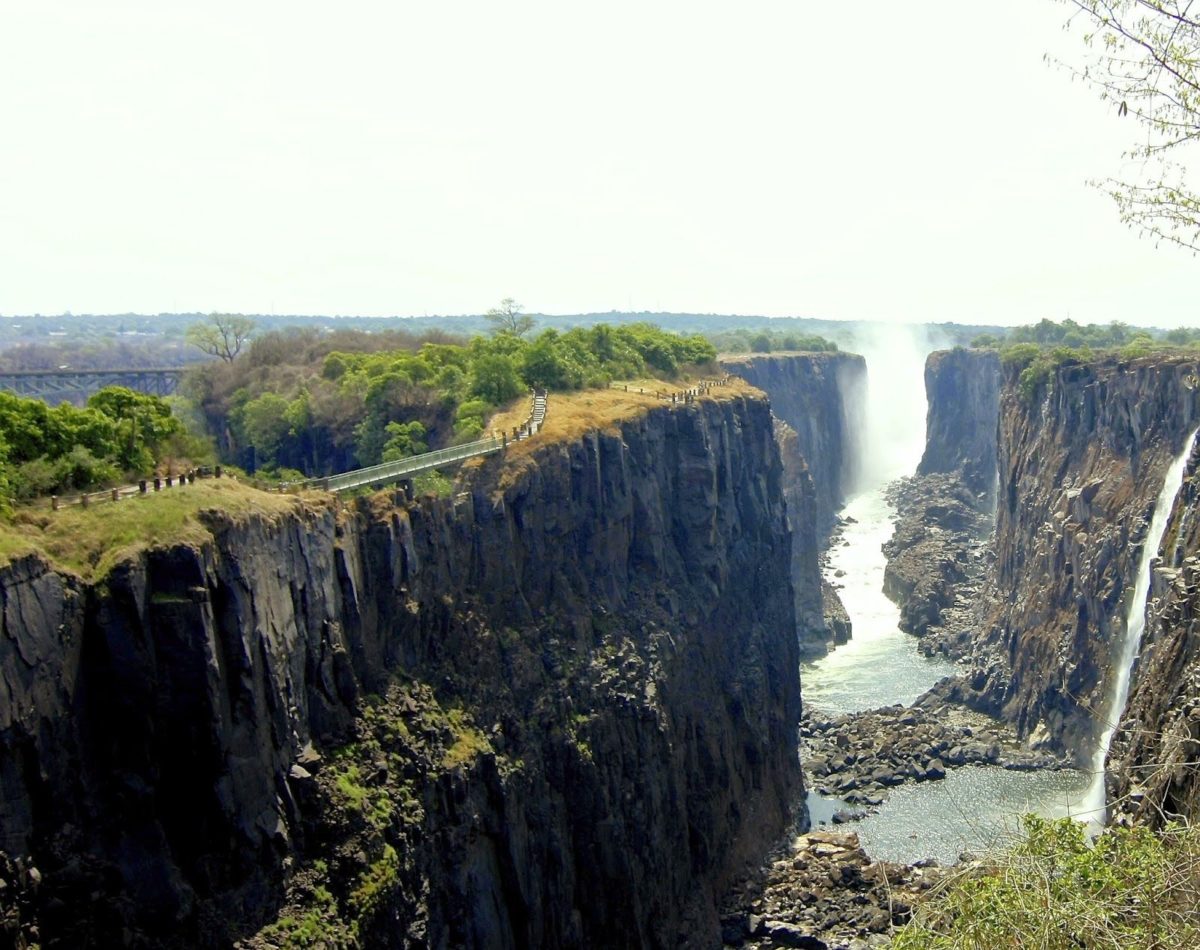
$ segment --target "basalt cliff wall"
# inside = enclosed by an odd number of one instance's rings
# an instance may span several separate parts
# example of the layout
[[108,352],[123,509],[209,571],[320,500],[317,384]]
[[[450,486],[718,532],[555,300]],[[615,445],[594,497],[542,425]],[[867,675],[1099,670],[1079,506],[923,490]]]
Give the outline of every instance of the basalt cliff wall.
[[971,671],[948,692],[1011,720],[1031,745],[1064,751],[1085,764],[1104,726],[1098,721],[1124,622],[1125,602],[1132,593],[1140,550],[1166,469],[1200,419],[1200,394],[1195,384],[1197,369],[1195,358],[1159,356],[1127,361],[1111,358],[1056,367],[1047,380],[1022,392],[1017,367],[1006,367],[1000,402],[998,452],[999,494],[992,566],[979,616]]
[[883,547],[888,558],[883,589],[901,607],[900,628],[923,638],[922,650],[959,657],[969,648],[970,626],[962,622],[972,614],[984,576],[984,548],[993,526],[997,468],[997,437],[1000,400],[1000,362],[995,351],[958,348],[929,354],[924,373],[927,405],[925,450],[916,475],[901,480],[888,491],[898,515],[894,534]]
[[720,945],[715,900],[734,874],[774,842],[802,788],[796,749],[800,700],[787,527],[780,489],[781,468],[766,401],[733,393],[685,405],[651,408],[602,432],[530,442],[465,474],[455,498],[408,501],[387,494],[342,505],[322,495],[301,500],[285,515],[204,515],[210,540],[145,552],[91,584],[29,556],[0,570],[0,847],[18,863],[4,918],[47,947],[275,945],[289,937],[333,945],[551,947]]
[[742,378],[769,396],[773,413],[796,432],[796,447],[807,464],[815,490],[818,529],[824,537],[832,528],[847,489],[853,485],[858,463],[858,438],[863,429],[862,415],[866,383],[866,364],[863,357],[849,353],[805,353],[730,357],[722,358],[721,365],[725,371]]
[[978,495],[991,495],[997,474],[997,428],[1000,403],[1001,371],[997,351],[956,349],[931,353],[926,362],[924,375],[928,408],[926,422],[926,447],[918,468],[918,475],[941,473],[958,475],[967,487]]
[[722,368],[766,393],[770,400],[784,473],[783,484],[792,535],[792,578],[795,597],[796,629],[802,652],[811,655],[824,653],[831,644],[844,643],[851,635],[851,621],[834,588],[821,575],[821,557],[847,490],[854,482],[860,449],[857,441],[862,428],[867,366],[861,355],[842,353],[801,353],[723,358]]

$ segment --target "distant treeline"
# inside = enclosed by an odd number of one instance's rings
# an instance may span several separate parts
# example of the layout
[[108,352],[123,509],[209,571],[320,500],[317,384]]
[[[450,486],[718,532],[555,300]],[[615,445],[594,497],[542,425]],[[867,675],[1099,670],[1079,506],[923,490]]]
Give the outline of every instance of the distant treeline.
[[647,324],[601,325],[562,332],[549,328],[530,338],[508,331],[456,340],[438,332],[430,338],[340,330],[332,335],[312,329],[289,328],[260,334],[235,360],[209,363],[192,372],[184,385],[226,460],[243,467],[285,477],[325,475],[479,438],[490,413],[537,387],[560,391],[607,385],[611,380],[654,376],[672,378],[685,368],[710,365],[717,351],[703,336],[673,334]]
[[971,346],[997,348],[1019,344],[1035,344],[1039,346],[1052,346],[1106,348],[1126,346],[1139,339],[1151,344],[1164,343],[1172,345],[1184,345],[1200,341],[1200,328],[1178,328],[1167,331],[1137,327],[1117,321],[1106,324],[1080,324],[1068,318],[1060,322],[1043,319],[1037,323],[1013,328],[1005,332],[982,334],[972,339]]
[[706,335],[721,353],[740,353],[803,352],[836,352],[839,348],[837,343],[818,335],[803,334],[792,330],[752,330],[743,328],[735,330],[719,332],[711,332]]
[[[174,367],[202,361],[205,356],[186,342],[187,327],[207,320],[209,315],[198,313],[162,314],[0,316],[0,371],[134,368],[151,366]],[[548,328],[562,331],[601,324],[621,326],[651,323],[676,334],[705,334],[726,352],[752,352],[751,339],[765,332],[772,341],[772,350],[786,349],[783,338],[828,340],[851,350],[855,340],[870,336],[873,323],[813,318],[615,311],[611,312],[557,315],[529,314],[535,332]],[[486,314],[453,316],[380,317],[277,315],[250,315],[260,333],[293,327],[327,334],[348,331],[376,334],[401,333],[413,339],[440,333],[457,339],[487,333],[494,328]],[[951,345],[966,344],[982,334],[1003,334],[1003,328],[987,325],[947,323],[929,325]]]

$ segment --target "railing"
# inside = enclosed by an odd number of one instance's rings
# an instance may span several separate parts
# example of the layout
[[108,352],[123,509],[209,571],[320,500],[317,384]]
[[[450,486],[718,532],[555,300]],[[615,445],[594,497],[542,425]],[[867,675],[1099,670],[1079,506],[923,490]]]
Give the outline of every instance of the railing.
[[[325,478],[310,479],[297,486],[281,486],[281,491],[294,487],[313,488],[336,492],[401,480],[475,457],[491,454],[504,450],[510,440],[507,434],[497,436],[356,470]],[[514,429],[511,441],[519,441],[530,437],[541,430],[547,410],[547,395],[543,390],[534,393],[530,415],[525,424]]]
[[398,480],[471,458],[502,451],[508,441],[502,437],[493,437],[486,439],[364,468],[325,478],[311,480],[305,483],[306,487],[320,488],[331,491],[343,491],[378,483]]
[[673,404],[681,404],[692,403],[698,398],[714,388],[728,386],[733,378],[730,373],[718,378],[705,377],[698,380],[696,385],[682,390],[673,390],[669,389],[661,390],[641,387],[631,390],[629,384],[611,383],[610,388],[651,396],[657,399],[668,400]]

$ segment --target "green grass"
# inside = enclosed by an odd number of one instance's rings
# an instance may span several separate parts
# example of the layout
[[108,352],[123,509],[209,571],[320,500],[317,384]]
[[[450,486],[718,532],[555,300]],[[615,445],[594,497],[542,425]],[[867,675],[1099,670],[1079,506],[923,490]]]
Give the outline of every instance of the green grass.
[[491,751],[491,746],[484,734],[475,726],[466,712],[460,708],[451,708],[446,713],[447,724],[454,734],[454,742],[447,750],[442,761],[443,768],[451,768],[471,762],[480,754]]
[[358,885],[350,895],[348,903],[355,917],[359,919],[371,913],[398,879],[400,863],[397,853],[391,845],[384,845],[381,856],[370,865],[359,878]]
[[1141,948],[1157,950],[1200,946],[1200,834],[1190,827],[1172,826],[1157,834],[1144,827],[1110,829],[1090,845],[1080,824],[1070,819],[1051,821],[1027,815],[1022,841],[981,868],[969,867],[954,876],[927,901],[916,908],[913,921],[898,933],[892,944],[894,950],[982,950],[1001,947],[1034,950],[1076,950],[1080,948]]
[[77,506],[53,511],[46,507],[23,507],[0,523],[0,567],[26,554],[41,554],[55,566],[91,580],[102,578],[118,563],[146,548],[163,545],[199,545],[211,539],[211,531],[204,525],[200,512],[216,509],[235,519],[255,515],[275,518],[314,502],[295,496],[265,493],[229,479],[213,479],[118,501],[93,504],[86,509]]

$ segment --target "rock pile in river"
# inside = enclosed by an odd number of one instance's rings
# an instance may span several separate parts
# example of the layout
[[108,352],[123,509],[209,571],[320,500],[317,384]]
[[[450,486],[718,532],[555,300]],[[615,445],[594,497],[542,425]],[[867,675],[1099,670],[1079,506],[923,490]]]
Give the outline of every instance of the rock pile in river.
[[1019,745],[1013,732],[997,721],[949,704],[930,701],[928,705],[896,706],[830,717],[807,712],[801,724],[802,758],[812,787],[823,794],[839,796],[852,803],[872,807],[881,803],[883,790],[905,782],[944,779],[947,770],[966,765],[996,765],[1022,770],[1062,767],[1062,761],[1052,756],[1028,752]]
[[790,849],[732,892],[722,914],[722,937],[726,947],[762,948],[794,947],[818,950],[854,950],[887,945],[891,929],[908,921],[913,901],[946,873],[933,862],[913,866],[871,861],[860,846],[857,834],[816,831],[798,837]]
[[894,535],[882,546],[888,559],[884,580],[884,592],[900,606],[900,628],[922,638],[921,651],[927,655],[941,654],[953,659],[969,655],[976,611],[989,558],[988,537],[992,522],[987,496],[974,493],[958,475],[940,473],[899,479],[888,489],[888,501],[898,510]]

